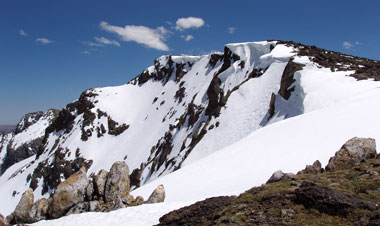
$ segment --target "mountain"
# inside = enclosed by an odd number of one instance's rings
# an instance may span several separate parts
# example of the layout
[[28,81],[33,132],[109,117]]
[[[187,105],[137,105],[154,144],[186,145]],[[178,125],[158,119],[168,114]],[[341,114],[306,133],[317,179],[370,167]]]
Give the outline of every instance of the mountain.
[[[353,136],[373,137],[379,141],[380,123],[376,119],[380,112],[378,102],[380,95],[380,62],[351,56],[297,43],[281,41],[265,41],[225,45],[224,52],[198,56],[180,56],[166,55],[155,60],[154,65],[148,68],[126,85],[91,89],[82,93],[79,99],[69,104],[59,112],[44,114],[52,116],[44,123],[37,123],[1,137],[1,153],[3,174],[0,178],[0,198],[6,205],[0,204],[0,212],[6,215],[13,211],[23,192],[31,186],[37,199],[49,196],[57,185],[84,166],[88,167],[88,174],[96,173],[101,169],[109,169],[115,161],[124,160],[131,170],[131,183],[133,188],[138,188],[132,193],[146,197],[158,184],[164,184],[167,191],[167,204],[152,205],[162,209],[156,210],[157,216],[171,210],[211,196],[237,194],[251,187],[262,183],[277,169],[295,172],[316,159],[324,164],[340,145]],[[38,138],[41,142],[31,155],[18,159],[3,167],[7,156],[12,156],[12,144],[26,144]]]
[[15,129],[16,126],[14,125],[0,125],[0,132],[9,132]]

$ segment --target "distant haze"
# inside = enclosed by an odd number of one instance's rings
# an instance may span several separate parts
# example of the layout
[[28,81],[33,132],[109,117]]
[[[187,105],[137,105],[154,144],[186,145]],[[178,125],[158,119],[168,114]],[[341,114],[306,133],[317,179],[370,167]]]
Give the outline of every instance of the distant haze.
[[16,125],[0,125],[0,132],[6,131],[10,131],[14,129],[15,129]]

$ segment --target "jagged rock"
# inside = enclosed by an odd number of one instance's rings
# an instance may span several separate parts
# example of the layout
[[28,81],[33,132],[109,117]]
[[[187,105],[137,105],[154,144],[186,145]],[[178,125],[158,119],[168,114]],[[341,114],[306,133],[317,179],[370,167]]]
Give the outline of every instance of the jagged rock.
[[101,197],[104,197],[105,186],[108,175],[108,172],[102,169],[102,170],[98,171],[100,172],[95,176],[94,177],[94,185],[95,193]]
[[307,208],[313,208],[325,213],[332,215],[339,215],[344,216],[349,208],[356,209],[376,210],[377,208],[375,204],[355,197],[349,194],[339,191],[335,190],[325,187],[318,186],[310,182],[304,182],[298,190],[297,188],[295,192],[296,196],[296,202],[303,205]]
[[46,219],[48,211],[49,202],[48,199],[44,198],[42,198],[34,203],[32,207],[33,221],[35,222]]
[[105,202],[109,202],[118,201],[118,199],[122,199],[127,196],[130,192],[130,188],[129,169],[126,163],[119,161],[113,164],[107,177],[107,179],[105,187]]
[[164,202],[165,198],[165,190],[163,185],[159,185],[152,193],[148,199],[145,203],[157,203]]
[[334,157],[331,157],[327,166],[326,165],[326,170],[330,171],[343,169],[350,168],[355,165],[357,165],[364,160],[374,158],[376,157],[376,144],[374,139],[370,138],[362,138],[354,137],[348,141],[342,146],[340,150],[336,152]]
[[316,160],[312,165],[307,165],[305,169],[299,172],[300,173],[313,174],[317,174],[322,172],[323,170],[321,166],[321,165],[320,161]]
[[32,210],[34,199],[34,197],[33,190],[29,188],[23,194],[16,208],[12,214],[11,214],[13,217],[12,221],[9,222],[13,224],[18,223],[28,223],[33,221],[33,215]]
[[86,174],[87,170],[84,166],[80,170],[61,183],[59,184],[52,197],[52,202],[49,208],[48,213],[51,218],[57,218],[63,216],[69,209],[75,205],[84,201],[86,195],[86,191],[89,183]]
[[291,173],[284,173],[283,171],[279,170],[275,172],[274,172],[267,182],[265,183],[269,184],[267,183],[272,183],[277,182],[282,180],[291,179],[295,177],[295,175]]

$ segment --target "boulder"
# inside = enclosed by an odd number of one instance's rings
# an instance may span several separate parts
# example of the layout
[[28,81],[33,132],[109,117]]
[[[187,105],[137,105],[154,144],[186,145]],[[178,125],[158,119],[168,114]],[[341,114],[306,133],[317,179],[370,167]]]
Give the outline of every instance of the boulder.
[[102,197],[104,198],[105,189],[106,181],[108,176],[108,172],[102,169],[102,170],[98,171],[100,172],[95,176],[94,177],[94,187],[95,193],[100,197],[98,198]]
[[144,203],[144,198],[141,196],[137,196],[135,200],[134,201],[133,205],[136,206],[140,205]]
[[66,216],[73,214],[77,214],[82,213],[90,211],[89,210],[90,205],[89,202],[82,202],[77,204],[71,208],[70,209],[65,215]]
[[104,194],[105,198],[105,202],[115,202],[115,204],[120,201],[118,199],[122,199],[127,196],[130,192],[130,188],[129,169],[126,163],[119,161],[113,164],[107,177],[107,181],[106,181]]
[[32,211],[33,217],[34,222],[35,222],[46,219],[48,210],[49,203],[48,199],[44,198],[42,198],[34,203],[32,207]]
[[11,222],[8,222],[13,224],[18,223],[29,223],[34,222],[33,219],[32,206],[33,208],[34,197],[33,190],[29,187],[23,194],[16,208],[12,214],[13,218]]
[[350,168],[353,166],[360,164],[360,162],[376,157],[376,144],[374,139],[370,138],[362,138],[354,137],[346,142],[340,149],[340,150],[335,153],[335,156],[331,157],[327,166],[326,165],[326,170],[330,171]]
[[49,217],[54,219],[65,215],[68,210],[77,204],[83,202],[85,199],[87,188],[89,183],[87,179],[87,169],[83,166],[79,171],[72,175],[64,181],[59,184],[52,197],[52,201],[49,206],[48,213]]
[[275,172],[274,172],[267,182],[266,182],[267,184],[277,182],[283,180],[291,179],[295,177],[295,175],[291,173],[284,173],[283,171],[279,170]]
[[145,203],[157,203],[164,202],[165,198],[165,190],[163,185],[159,185],[152,193],[148,199]]
[[299,172],[300,173],[311,174],[315,174],[322,173],[323,169],[322,169],[320,161],[316,160],[312,165],[307,165],[305,169]]
[[303,182],[300,188],[296,189],[295,193],[296,197],[295,202],[303,205],[307,208],[312,208],[331,215],[335,215],[346,216],[348,209],[363,209],[373,211],[377,209],[376,204],[368,201],[357,198],[349,194],[339,191],[331,189],[326,187],[322,187],[310,182]]
[[90,201],[89,203],[89,207],[88,211],[90,212],[94,212],[99,211],[100,206],[100,202],[96,200],[94,201]]

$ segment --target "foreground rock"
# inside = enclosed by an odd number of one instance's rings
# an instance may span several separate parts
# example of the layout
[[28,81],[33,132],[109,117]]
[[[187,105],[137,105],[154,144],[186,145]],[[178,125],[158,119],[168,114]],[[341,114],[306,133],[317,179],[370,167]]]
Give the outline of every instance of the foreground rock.
[[150,196],[146,202],[147,203],[159,203],[164,202],[165,198],[165,190],[163,185],[159,185],[153,192]]
[[[275,172],[265,185],[252,188],[236,197],[217,197],[205,200],[169,213],[160,218],[160,225],[380,225],[380,210],[377,205],[380,201],[380,159],[376,158],[376,151],[373,145],[374,139],[353,138],[349,141],[336,153],[333,161],[342,167],[332,167],[328,170],[323,169],[319,161],[314,162],[296,175],[288,174],[279,171]],[[352,154],[343,160],[351,159],[350,161],[342,161],[342,156],[340,152],[353,151],[360,154]],[[339,164],[344,162],[344,165]]]
[[[23,194],[21,199],[14,212],[8,216],[6,221],[12,224],[23,223],[33,223],[45,219],[55,219],[64,216],[86,212],[106,212],[130,206],[136,206],[144,203],[144,198],[138,195],[135,199],[130,193],[130,188],[129,169],[126,163],[122,162],[115,162],[112,166],[109,173],[104,170],[99,171],[98,175],[87,178],[87,169],[83,167],[64,181],[60,183],[55,191],[49,199],[44,198],[34,202],[34,197],[33,190],[29,189]],[[165,193],[164,186],[160,184],[153,192],[146,203],[154,203],[163,202],[165,198]]]
[[84,201],[86,193],[86,190],[90,182],[87,179],[87,172],[86,168],[81,168],[78,172],[74,174],[60,184],[58,186],[52,197],[52,201],[48,211],[50,218],[57,218],[65,215],[68,210],[75,205]]
[[335,156],[330,159],[328,164],[325,169],[330,171],[335,170],[346,169],[351,167],[354,165],[358,165],[359,163],[368,159],[375,158],[376,154],[376,144],[374,139],[368,138],[362,138],[354,137],[345,143],[338,152],[336,152]]
[[108,175],[107,180],[105,185],[105,189],[104,193],[105,197],[105,202],[114,202],[114,203],[118,202],[118,199],[122,199],[128,196],[130,192],[130,188],[129,169],[126,163],[119,161],[113,164]]

